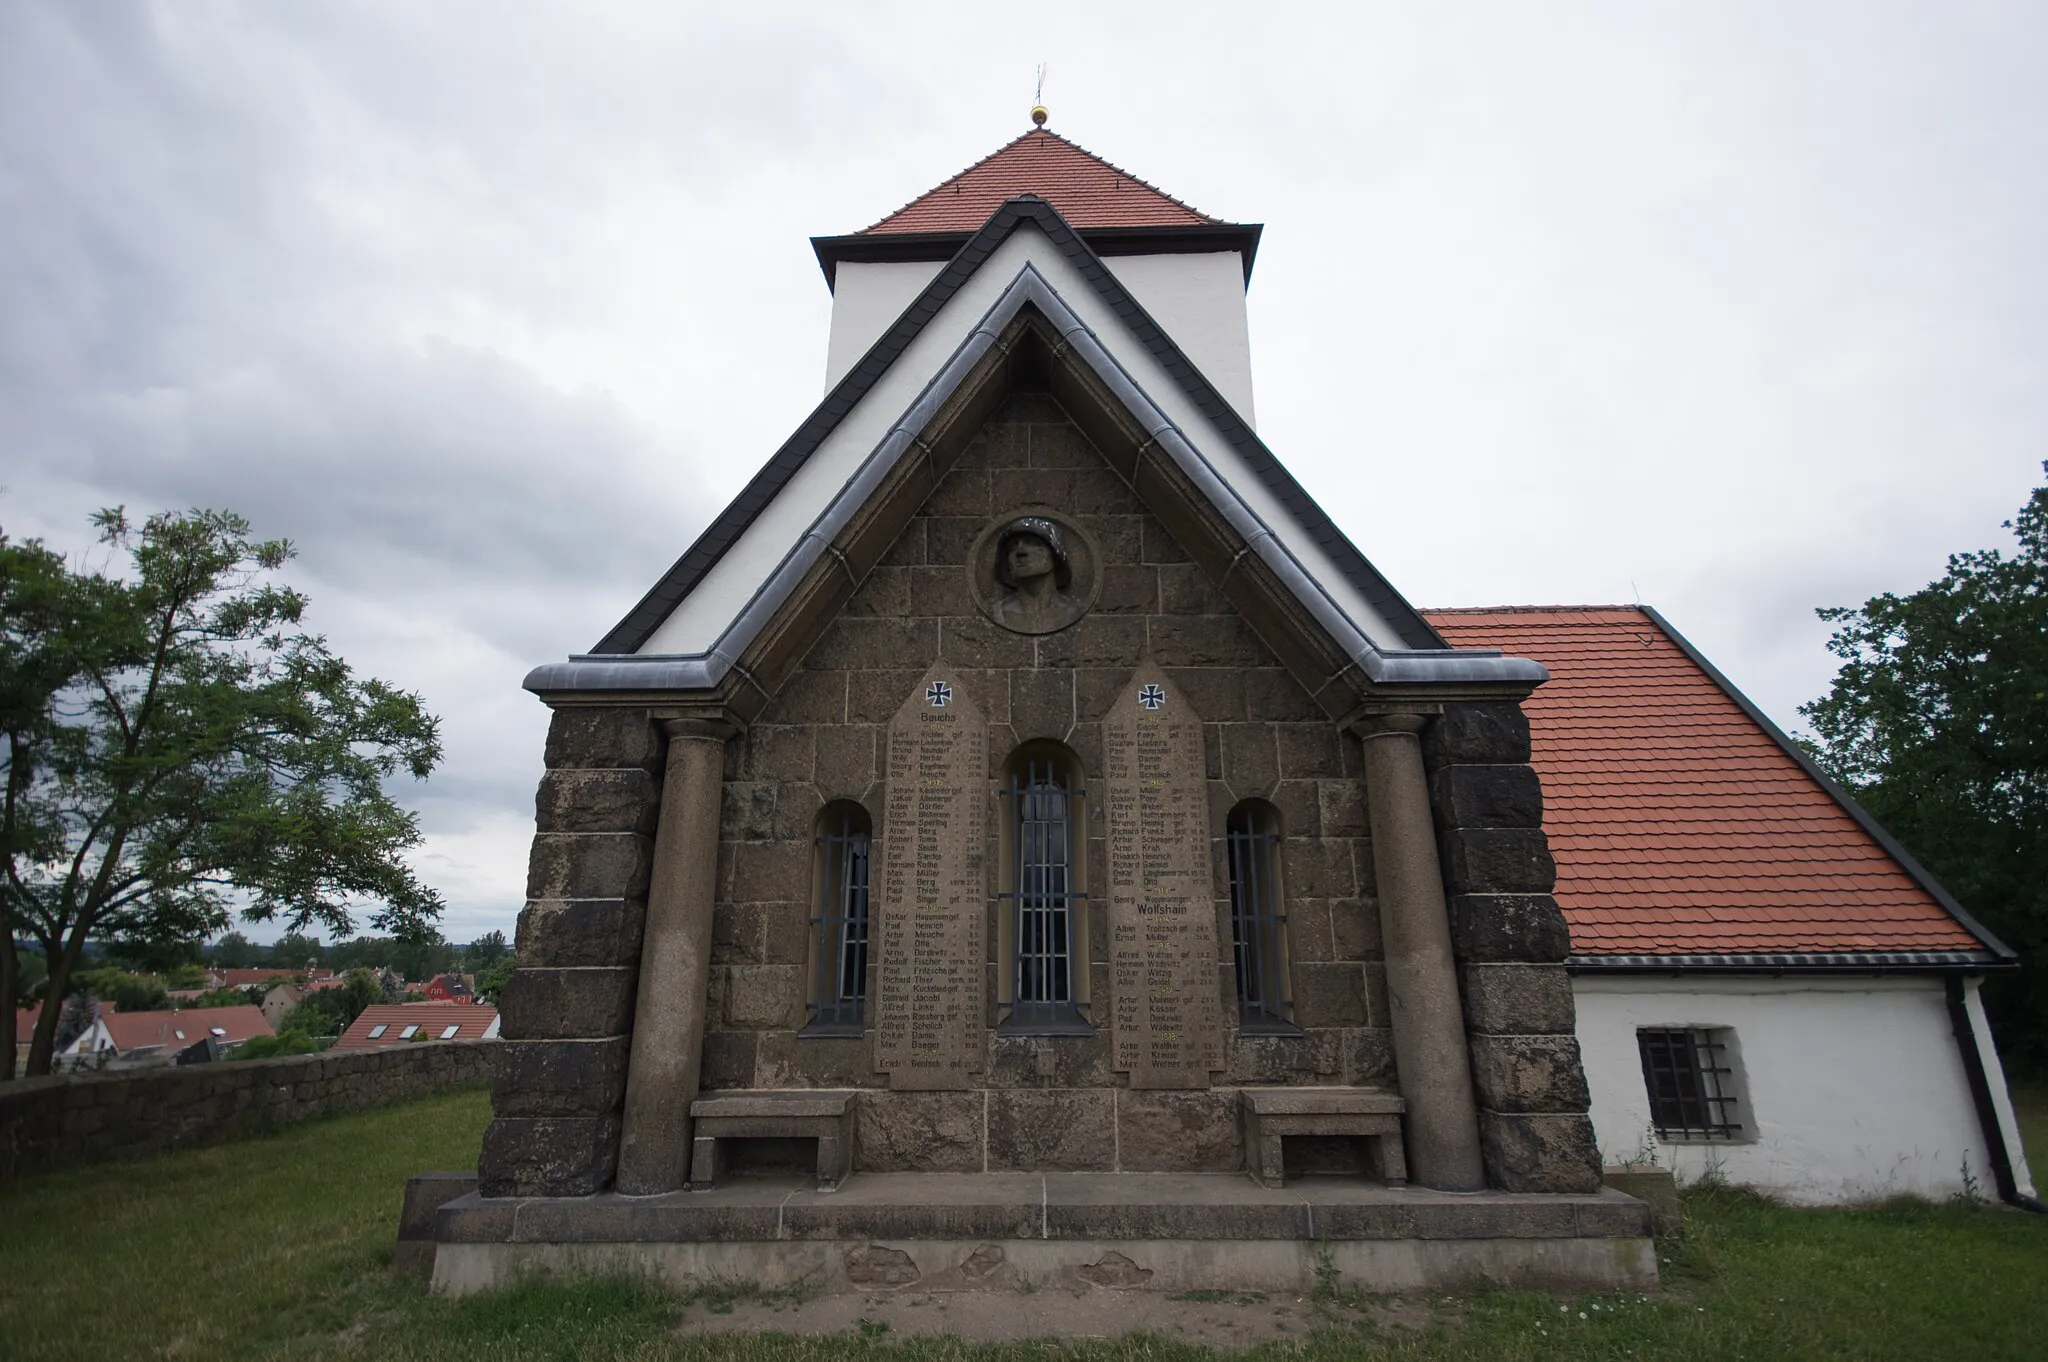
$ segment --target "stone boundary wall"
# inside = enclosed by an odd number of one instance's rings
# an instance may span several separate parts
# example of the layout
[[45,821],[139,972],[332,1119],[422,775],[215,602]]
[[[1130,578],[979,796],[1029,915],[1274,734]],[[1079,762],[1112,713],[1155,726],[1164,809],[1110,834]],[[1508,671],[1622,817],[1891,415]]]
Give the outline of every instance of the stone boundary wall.
[[173,1150],[224,1143],[319,1117],[405,1101],[488,1081],[487,1056],[499,1041],[460,1041],[411,1044],[382,1049],[56,1076],[0,1083],[0,1182],[64,1165],[146,1157]]

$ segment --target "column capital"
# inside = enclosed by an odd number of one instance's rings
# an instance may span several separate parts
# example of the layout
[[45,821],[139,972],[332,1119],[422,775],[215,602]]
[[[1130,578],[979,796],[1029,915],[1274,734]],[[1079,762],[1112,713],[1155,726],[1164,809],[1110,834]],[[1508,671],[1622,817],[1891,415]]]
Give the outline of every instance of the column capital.
[[662,707],[650,709],[649,717],[669,739],[695,739],[727,741],[744,731],[745,727],[725,706],[708,705],[683,708]]
[[1418,711],[1386,711],[1363,714],[1351,720],[1349,726],[1353,732],[1363,739],[1404,734],[1417,736],[1433,717],[1434,713]]

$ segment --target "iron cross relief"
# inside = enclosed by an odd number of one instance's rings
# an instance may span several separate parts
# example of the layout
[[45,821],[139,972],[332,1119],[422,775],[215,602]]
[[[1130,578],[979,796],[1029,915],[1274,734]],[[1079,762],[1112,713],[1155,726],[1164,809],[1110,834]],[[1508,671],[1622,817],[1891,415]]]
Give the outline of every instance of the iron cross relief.
[[926,697],[931,707],[942,708],[948,704],[952,696],[952,689],[948,684],[941,681],[932,681],[926,692]]
[[1147,683],[1141,689],[1138,695],[1138,703],[1149,711],[1156,711],[1166,703],[1166,696],[1162,688],[1155,683]]

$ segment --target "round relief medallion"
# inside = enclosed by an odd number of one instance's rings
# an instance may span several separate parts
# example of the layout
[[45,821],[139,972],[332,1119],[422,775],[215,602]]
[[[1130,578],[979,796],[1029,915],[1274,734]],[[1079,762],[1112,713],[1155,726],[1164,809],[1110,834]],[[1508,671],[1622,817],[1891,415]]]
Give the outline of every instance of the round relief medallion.
[[974,594],[981,612],[997,625],[1016,633],[1034,635],[1053,633],[1078,621],[1094,602],[1100,580],[1100,555],[1091,537],[1065,517],[1049,510],[1026,507],[997,519],[976,539],[969,558]]

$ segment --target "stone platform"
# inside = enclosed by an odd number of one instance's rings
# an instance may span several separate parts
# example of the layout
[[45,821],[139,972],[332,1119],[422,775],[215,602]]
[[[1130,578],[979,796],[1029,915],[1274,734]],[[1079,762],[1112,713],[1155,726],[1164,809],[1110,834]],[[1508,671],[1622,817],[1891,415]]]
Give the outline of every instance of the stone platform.
[[685,1286],[722,1281],[821,1291],[1024,1289],[1076,1285],[1109,1289],[1307,1291],[1325,1259],[1346,1287],[1393,1292],[1486,1285],[1567,1290],[1648,1290],[1658,1283],[1647,1206],[1613,1189],[1581,1195],[1438,1192],[1333,1178],[1305,1178],[1281,1187],[1262,1187],[1240,1174],[856,1174],[828,1193],[806,1179],[740,1179],[707,1191],[631,1197],[609,1193],[587,1198],[458,1198],[436,1214],[434,1286],[445,1294],[465,1294],[533,1273],[642,1272]]

